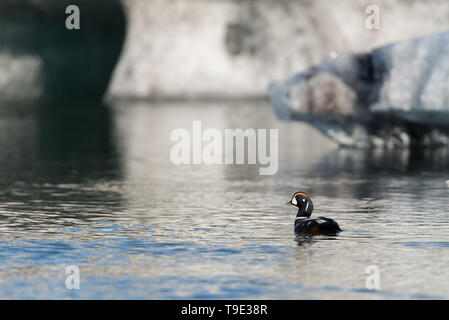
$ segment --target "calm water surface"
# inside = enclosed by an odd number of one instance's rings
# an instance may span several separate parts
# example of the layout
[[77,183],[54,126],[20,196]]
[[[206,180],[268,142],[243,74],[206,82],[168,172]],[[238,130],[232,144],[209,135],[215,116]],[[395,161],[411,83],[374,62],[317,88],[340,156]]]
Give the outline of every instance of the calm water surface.
[[[0,113],[0,298],[178,299],[279,299],[362,299],[449,298],[449,217],[448,204],[449,156],[445,150],[388,152],[341,150],[307,125],[295,122],[278,122],[267,102],[150,104],[123,102],[110,107],[85,104],[42,106],[3,106]],[[173,165],[170,161],[170,132],[178,127],[192,131],[192,120],[201,120],[204,128],[279,129],[279,170],[274,176],[259,176],[259,165]],[[296,240],[293,232],[294,208],[285,204],[296,190],[309,191],[315,204],[314,216],[323,215],[336,219],[344,231],[336,237],[317,236],[307,241]],[[80,271],[80,290],[68,290],[65,285],[67,265],[77,265]],[[380,270],[380,290],[367,290],[365,268],[375,264]]]

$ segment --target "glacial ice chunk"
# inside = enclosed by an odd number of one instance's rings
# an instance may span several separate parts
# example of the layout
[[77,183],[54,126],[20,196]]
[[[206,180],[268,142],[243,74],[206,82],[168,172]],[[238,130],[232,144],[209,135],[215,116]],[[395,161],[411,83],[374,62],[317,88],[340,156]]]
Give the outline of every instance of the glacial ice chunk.
[[315,119],[326,121],[338,119],[349,119],[363,124],[368,123],[378,114],[388,115],[407,122],[449,127],[449,32],[441,33],[399,42],[384,46],[364,54],[348,54],[332,59],[328,59],[317,65],[282,82],[270,84],[268,93],[279,118],[309,121]]

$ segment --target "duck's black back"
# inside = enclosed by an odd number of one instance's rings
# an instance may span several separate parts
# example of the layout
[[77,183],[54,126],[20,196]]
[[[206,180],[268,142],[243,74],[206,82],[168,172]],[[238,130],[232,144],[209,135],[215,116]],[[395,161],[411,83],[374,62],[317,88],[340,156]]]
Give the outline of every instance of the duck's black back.
[[324,217],[320,217],[316,218],[312,218],[296,219],[295,222],[295,229],[294,227],[296,233],[305,234],[317,234],[334,235],[341,231],[339,225],[332,219]]

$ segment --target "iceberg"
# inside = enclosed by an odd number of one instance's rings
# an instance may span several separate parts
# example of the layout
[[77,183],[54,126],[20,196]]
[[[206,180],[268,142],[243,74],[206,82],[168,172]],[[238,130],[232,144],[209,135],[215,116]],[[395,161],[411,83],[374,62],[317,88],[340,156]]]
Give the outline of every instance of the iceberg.
[[381,47],[367,53],[347,54],[328,59],[319,64],[284,81],[270,84],[268,92],[278,118],[306,121],[343,146],[407,146],[412,143],[432,145],[448,145],[449,121],[449,32],[441,33],[395,43]]

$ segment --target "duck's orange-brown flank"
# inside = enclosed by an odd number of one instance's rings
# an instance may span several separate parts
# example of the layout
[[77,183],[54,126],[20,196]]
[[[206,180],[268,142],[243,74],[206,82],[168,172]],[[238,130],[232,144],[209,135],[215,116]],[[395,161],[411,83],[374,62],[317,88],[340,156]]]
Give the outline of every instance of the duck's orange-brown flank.
[[315,235],[319,233],[319,225],[317,225],[313,227],[308,230],[307,231],[307,232],[312,234]]

